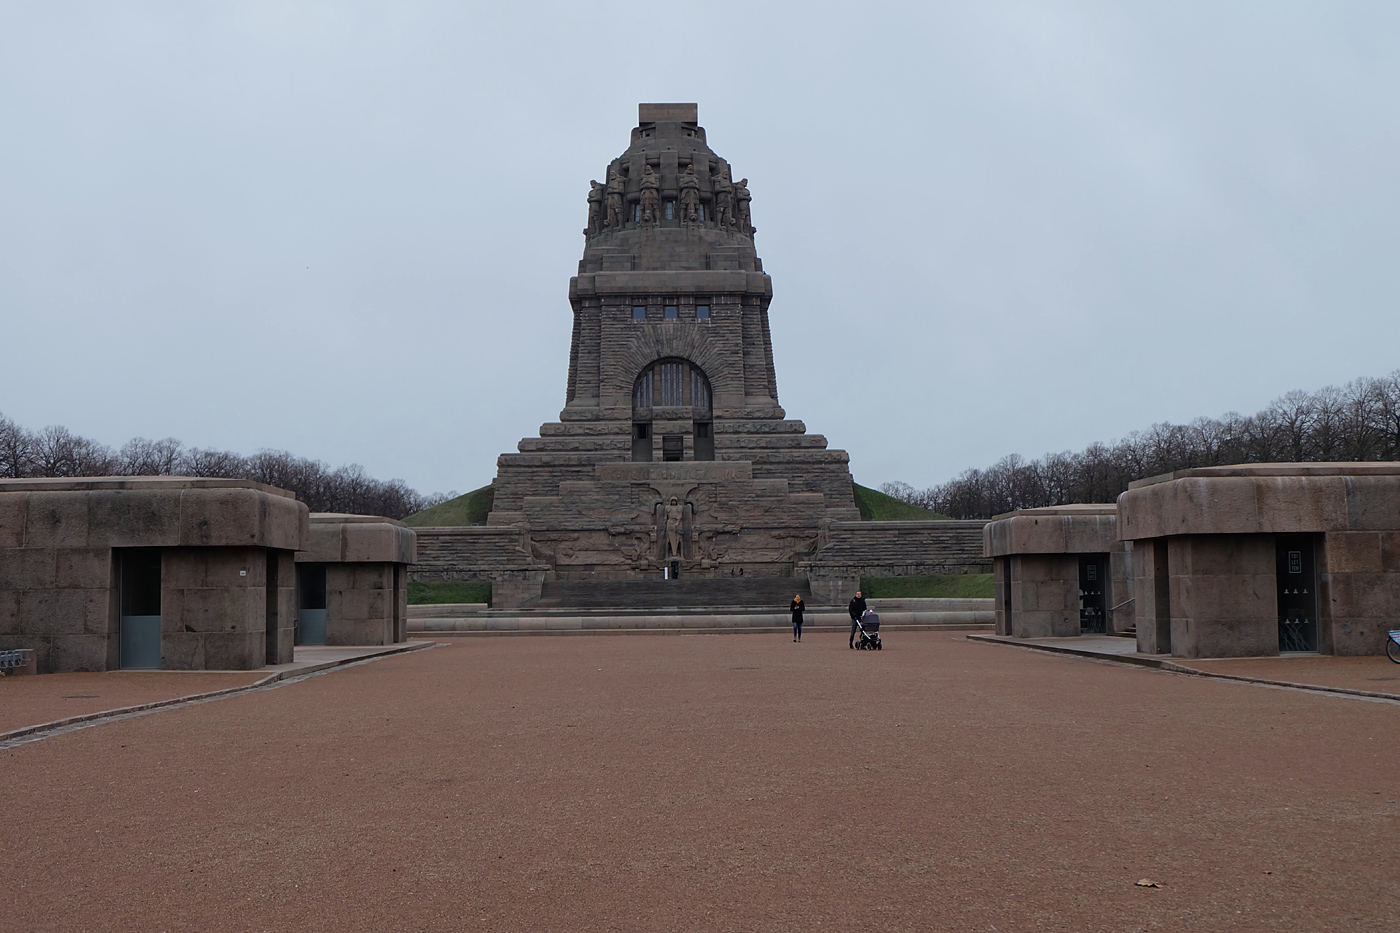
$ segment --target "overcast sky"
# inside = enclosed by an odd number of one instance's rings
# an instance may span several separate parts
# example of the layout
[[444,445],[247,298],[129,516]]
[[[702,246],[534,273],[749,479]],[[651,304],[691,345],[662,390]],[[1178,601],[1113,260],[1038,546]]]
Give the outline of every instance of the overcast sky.
[[1155,422],[1258,410],[1278,395],[1400,368],[1400,105],[1400,3],[751,3],[662,4],[446,2],[0,3],[0,412],[33,429],[55,422],[115,446],[136,435],[247,452],[270,446],[404,480],[423,491],[466,491],[491,481],[497,457],[563,408],[571,321],[566,287],[582,251],[588,181],[626,148],[639,101],[696,101],[711,146],[751,182],[758,249],[775,287],[771,318],[780,399],[789,414],[849,453],[857,482],[929,485],[1016,451],[1028,457],[1112,439]]

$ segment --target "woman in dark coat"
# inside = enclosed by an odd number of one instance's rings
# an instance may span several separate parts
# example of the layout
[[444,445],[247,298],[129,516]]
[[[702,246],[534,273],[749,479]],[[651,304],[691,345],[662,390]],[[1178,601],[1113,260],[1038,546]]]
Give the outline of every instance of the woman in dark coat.
[[805,605],[800,595],[795,595],[790,605],[794,637],[792,638],[796,642],[800,642],[802,633],[803,615]]

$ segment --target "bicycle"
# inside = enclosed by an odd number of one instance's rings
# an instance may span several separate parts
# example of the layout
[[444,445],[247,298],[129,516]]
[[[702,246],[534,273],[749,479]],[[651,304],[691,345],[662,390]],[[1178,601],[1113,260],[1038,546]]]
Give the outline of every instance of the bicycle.
[[1387,656],[1394,662],[1400,664],[1400,630],[1393,630],[1388,632],[1386,647]]

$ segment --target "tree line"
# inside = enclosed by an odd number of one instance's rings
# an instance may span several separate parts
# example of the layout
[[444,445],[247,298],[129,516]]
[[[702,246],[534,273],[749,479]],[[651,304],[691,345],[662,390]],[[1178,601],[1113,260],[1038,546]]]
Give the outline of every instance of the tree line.
[[446,500],[448,495],[424,496],[398,479],[384,481],[368,476],[359,464],[330,468],[327,464],[279,450],[261,450],[250,456],[209,448],[188,448],[175,438],[156,440],[136,437],[116,449],[54,425],[32,433],[0,413],[0,477],[9,478],[176,475],[251,480],[290,491],[312,511],[375,515],[399,519]]
[[1400,369],[1383,378],[1359,378],[1340,388],[1330,386],[1311,393],[1301,390],[1289,392],[1250,417],[1231,412],[1217,419],[1201,417],[1187,424],[1160,423],[1110,444],[1094,443],[1079,452],[1050,453],[1032,461],[1012,453],[986,469],[969,469],[945,483],[919,491],[903,481],[883,484],[880,491],[912,504],[961,519],[984,519],[1013,510],[1076,503],[1112,502],[1135,480],[1183,469],[1243,463],[1288,462],[1379,461],[1400,460]]

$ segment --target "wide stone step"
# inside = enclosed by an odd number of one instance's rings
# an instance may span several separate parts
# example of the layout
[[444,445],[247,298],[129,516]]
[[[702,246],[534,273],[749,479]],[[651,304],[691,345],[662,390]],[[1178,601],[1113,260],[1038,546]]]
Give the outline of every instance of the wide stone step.
[[568,608],[649,609],[653,608],[766,607],[785,610],[795,594],[801,594],[805,602],[812,600],[809,585],[805,579],[786,577],[709,577],[681,578],[670,580],[648,580],[546,581],[539,601],[531,604],[535,608]]

